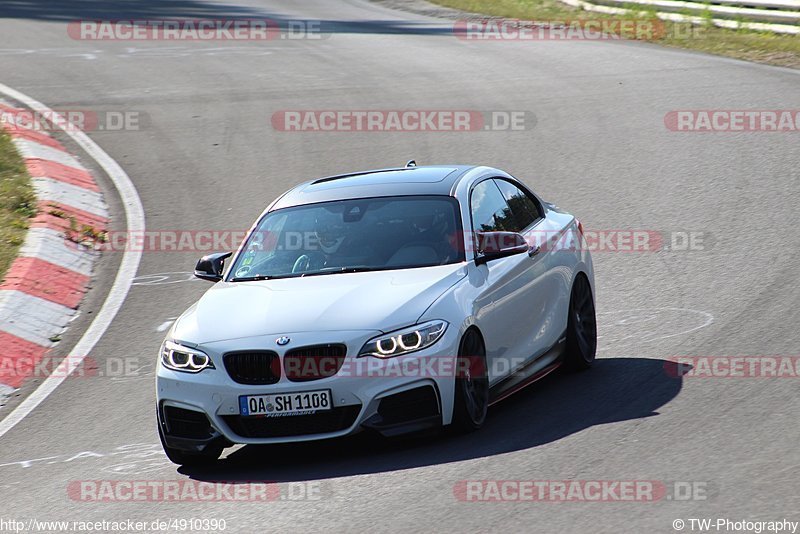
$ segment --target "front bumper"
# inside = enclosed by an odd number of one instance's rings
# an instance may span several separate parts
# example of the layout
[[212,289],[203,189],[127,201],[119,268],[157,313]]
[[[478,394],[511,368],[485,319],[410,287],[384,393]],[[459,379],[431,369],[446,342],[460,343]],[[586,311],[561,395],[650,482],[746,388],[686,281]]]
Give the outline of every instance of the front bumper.
[[[373,331],[296,333],[286,334],[292,340],[291,347],[337,342],[347,345],[345,363],[336,375],[307,382],[292,382],[283,374],[276,383],[267,385],[246,385],[235,382],[227,373],[222,358],[224,353],[242,350],[273,350],[278,353],[283,367],[283,355],[290,347],[277,347],[275,335],[207,344],[200,348],[209,355],[216,367],[194,374],[172,371],[159,364],[157,372],[157,396],[160,422],[166,444],[175,449],[198,451],[213,442],[229,444],[265,444],[328,439],[355,433],[367,428],[390,436],[451,423],[453,409],[454,371],[458,342],[458,329],[451,326],[437,343],[427,349],[399,357],[385,360],[369,357],[356,359],[355,355],[365,342],[378,333]],[[303,392],[328,388],[332,393],[333,409],[312,414],[272,418],[240,415],[239,397],[245,395]],[[170,424],[170,411],[197,422],[190,430],[180,422]],[[170,408],[194,412],[187,415]]]

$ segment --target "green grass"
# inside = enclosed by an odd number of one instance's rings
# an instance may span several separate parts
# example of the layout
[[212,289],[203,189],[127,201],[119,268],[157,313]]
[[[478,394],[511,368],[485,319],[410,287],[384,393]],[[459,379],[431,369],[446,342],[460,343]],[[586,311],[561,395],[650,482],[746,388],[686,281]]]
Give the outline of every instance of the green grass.
[[[800,69],[800,35],[785,35],[745,30],[733,30],[718,28],[709,24],[694,26],[684,23],[675,23],[663,21],[664,31],[649,41],[664,45],[701,51],[714,54],[763,63]],[[546,21],[569,21],[640,18],[652,19],[655,15],[653,11],[624,15],[606,15],[574,8],[555,0],[429,0],[436,4],[465,11],[493,16],[525,20]]]
[[30,218],[36,214],[36,199],[31,182],[22,159],[16,150],[9,135],[0,128],[0,281],[15,257],[19,247],[24,241]]

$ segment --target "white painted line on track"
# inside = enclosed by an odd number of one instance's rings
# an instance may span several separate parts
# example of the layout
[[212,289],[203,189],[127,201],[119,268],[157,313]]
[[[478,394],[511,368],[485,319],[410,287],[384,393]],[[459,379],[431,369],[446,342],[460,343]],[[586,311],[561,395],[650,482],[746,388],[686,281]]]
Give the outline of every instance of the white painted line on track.
[[[101,338],[117,314],[124,302],[137,271],[141,258],[142,250],[125,250],[115,279],[106,299],[93,321],[68,356],[50,376],[20,404],[0,422],[0,438],[20,422],[50,395],[82,362]],[[141,200],[132,182],[121,166],[83,132],[63,130],[66,134],[84,150],[106,173],[110,178],[121,197],[125,212],[127,232],[143,232],[145,228],[145,217]],[[35,111],[45,114],[54,112],[43,104],[1,83],[0,93],[27,106]]]
[[164,332],[168,330],[177,319],[177,317],[170,317],[162,323],[156,328],[156,332]]
[[15,389],[11,387],[4,384],[0,383],[0,402],[4,401],[4,397],[8,397],[14,393]]

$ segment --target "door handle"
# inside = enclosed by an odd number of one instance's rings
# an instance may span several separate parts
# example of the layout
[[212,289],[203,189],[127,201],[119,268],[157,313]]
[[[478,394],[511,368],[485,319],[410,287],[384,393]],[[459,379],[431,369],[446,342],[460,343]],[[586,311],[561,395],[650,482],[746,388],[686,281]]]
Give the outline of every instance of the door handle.
[[529,257],[533,258],[535,256],[540,252],[541,248],[539,245],[534,245],[529,248],[528,253]]

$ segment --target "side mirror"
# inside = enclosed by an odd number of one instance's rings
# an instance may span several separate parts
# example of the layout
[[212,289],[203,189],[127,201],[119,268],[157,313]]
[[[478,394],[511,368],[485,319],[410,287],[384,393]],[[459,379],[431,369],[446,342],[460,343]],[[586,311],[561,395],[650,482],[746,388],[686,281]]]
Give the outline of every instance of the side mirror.
[[476,265],[481,265],[493,260],[522,253],[529,252],[530,248],[523,236],[514,232],[501,232],[482,232],[478,233],[478,255],[475,259]]
[[217,282],[221,280],[224,269],[225,260],[232,255],[232,251],[207,255],[198,260],[195,268],[194,275],[198,278],[213,282]]

